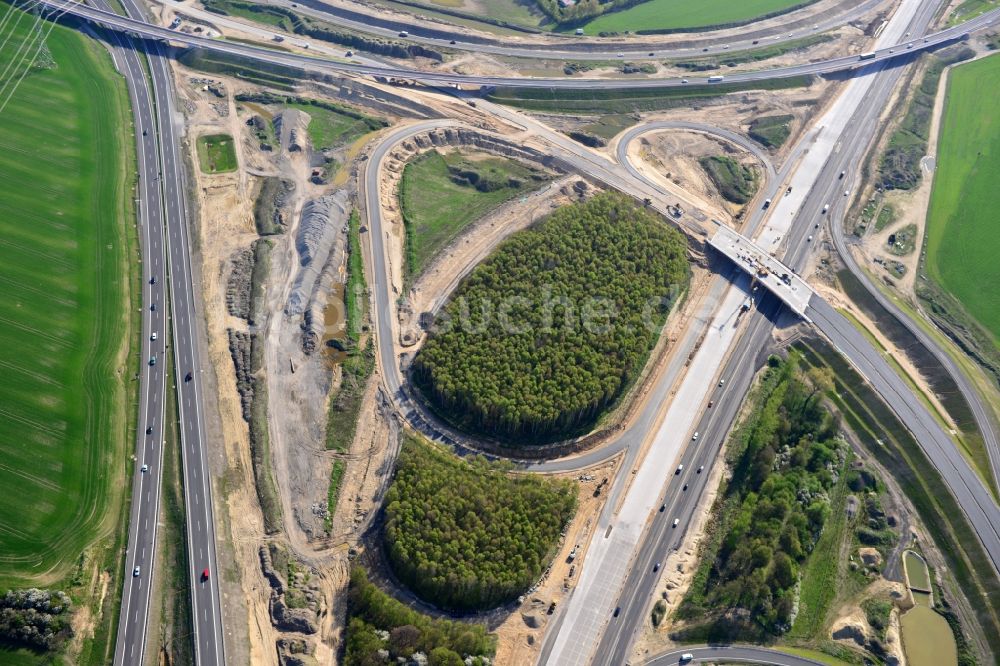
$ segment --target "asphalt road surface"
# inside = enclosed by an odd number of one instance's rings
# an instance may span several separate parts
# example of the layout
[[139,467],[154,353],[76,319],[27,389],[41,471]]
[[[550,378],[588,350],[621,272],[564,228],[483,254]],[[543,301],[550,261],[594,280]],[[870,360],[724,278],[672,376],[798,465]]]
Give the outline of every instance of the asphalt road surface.
[[[163,40],[200,47],[208,50],[316,71],[350,73],[437,84],[550,89],[605,90],[672,87],[713,83],[707,77],[625,79],[504,77],[467,75],[418,70],[410,68],[368,63],[341,62],[228,41],[223,41],[175,31],[78,4],[67,7],[66,12],[88,20],[154,40]],[[831,74],[886,61],[907,61],[913,54],[958,40],[969,32],[990,26],[1000,15],[998,8],[969,21],[933,34],[874,51],[871,59],[861,60],[861,55],[851,55],[812,63],[725,75],[724,83],[749,83],[808,75]],[[53,8],[62,7],[56,0],[41,0],[40,4]]]
[[[776,666],[819,666],[821,662],[764,648],[749,646],[700,646],[673,650],[663,653],[643,662],[647,666],[668,666],[674,664],[709,663],[730,663],[734,662],[745,663],[766,664]],[[689,661],[680,661],[683,654],[691,654],[694,658]]]
[[152,585],[161,484],[165,394],[166,386],[167,304],[165,293],[165,247],[161,194],[158,181],[144,176],[151,172],[155,175],[159,161],[155,126],[150,113],[153,106],[151,93],[147,85],[143,65],[136,51],[126,43],[127,37],[116,35],[109,46],[116,66],[128,82],[136,136],[138,169],[141,174],[138,185],[138,226],[142,250],[142,355],[140,369],[140,410],[137,424],[135,473],[133,480],[122,598],[114,660],[116,664],[141,664],[146,644],[146,625]]
[[840,27],[858,19],[883,4],[885,0],[865,0],[855,4],[843,3],[817,16],[796,16],[790,13],[779,24],[760,29],[751,24],[742,27],[738,36],[722,34],[718,31],[661,37],[647,36],[640,42],[615,38],[589,38],[546,33],[539,35],[509,35],[501,38],[438,22],[408,21],[402,18],[390,18],[379,12],[365,12],[360,3],[356,8],[315,0],[271,0],[270,4],[286,7],[300,14],[323,20],[350,30],[371,34],[398,41],[400,32],[408,31],[405,41],[419,43],[430,48],[466,51],[509,57],[578,60],[596,59],[613,60],[620,54],[632,60],[676,58],[732,53],[737,51],[781,44]]
[[[141,664],[144,658],[157,525],[161,475],[166,343],[171,339],[181,430],[195,656],[197,664],[224,664],[224,643],[216,558],[210,479],[203,445],[205,441],[200,388],[196,310],[188,234],[183,171],[173,115],[173,102],[169,62],[154,43],[147,57],[149,76],[131,43],[115,49],[132,98],[137,138],[141,228],[144,260],[144,308],[149,314],[142,330],[150,348],[142,391],[146,399],[139,421],[138,463],[150,466],[134,480],[124,588],[115,655],[115,664]],[[125,0],[124,7],[132,16],[142,16],[134,0]],[[165,317],[169,311],[172,318],[168,329]],[[209,572],[207,579],[200,574],[206,568]],[[154,344],[150,339],[153,332],[158,336]]]

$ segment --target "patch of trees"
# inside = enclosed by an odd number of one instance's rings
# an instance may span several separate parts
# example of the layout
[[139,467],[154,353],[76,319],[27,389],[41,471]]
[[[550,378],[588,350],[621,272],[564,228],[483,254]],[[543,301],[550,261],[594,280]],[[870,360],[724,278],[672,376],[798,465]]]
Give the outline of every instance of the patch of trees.
[[[845,464],[847,446],[838,435],[839,423],[822,407],[821,398],[833,385],[832,373],[826,368],[799,372],[796,356],[771,368],[757,396],[757,408],[739,433],[735,448],[730,450],[734,476],[722,492],[718,506],[717,537],[705,553],[694,582],[677,613],[680,618],[699,622],[705,631],[701,637],[759,639],[782,634],[790,628],[800,570],[812,552],[831,510],[828,494]],[[707,627],[699,621],[708,617]]]
[[591,133],[579,130],[573,130],[568,132],[568,136],[583,145],[595,148],[607,146],[607,142],[604,138]]
[[425,658],[413,660],[433,666],[485,666],[496,650],[496,637],[488,633],[485,625],[431,618],[414,610],[383,592],[370,582],[363,568],[356,567],[352,570],[348,594],[348,623],[346,635],[344,662],[345,666],[371,666],[396,663],[399,657],[408,663],[419,653]]
[[723,197],[728,201],[738,204],[744,204],[750,201],[759,186],[756,169],[744,165],[730,157],[722,155],[701,157],[699,162]]
[[891,137],[879,163],[880,185],[885,190],[897,189],[908,190],[916,188],[920,184],[921,174],[920,161],[926,153],[932,115],[941,75],[947,66],[974,57],[975,53],[967,46],[941,52],[931,56],[931,63],[917,86],[905,116]]
[[621,396],[643,366],[672,303],[687,281],[686,242],[682,235],[633,200],[608,192],[583,203],[561,208],[537,225],[514,235],[465,279],[436,321],[436,328],[413,361],[413,381],[434,408],[462,428],[518,443],[548,441],[588,429]]
[[0,600],[0,642],[28,647],[35,650],[47,651],[56,650],[73,635],[70,620],[71,601],[67,595],[60,591],[52,591],[32,588],[19,590],[9,590]]
[[553,555],[562,530],[575,510],[575,496],[571,485],[542,478],[508,474],[502,468],[478,457],[465,461],[412,436],[406,439],[398,460],[395,477],[385,500],[385,540],[388,558],[397,576],[421,598],[443,609],[465,611],[492,608],[516,598],[537,580]]

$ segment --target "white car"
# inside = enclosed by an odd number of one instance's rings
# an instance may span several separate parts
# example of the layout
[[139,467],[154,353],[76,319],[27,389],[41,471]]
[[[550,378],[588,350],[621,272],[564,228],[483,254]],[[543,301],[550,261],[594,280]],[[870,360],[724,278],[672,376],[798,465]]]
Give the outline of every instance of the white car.
[[141,468],[141,472],[144,473],[148,472],[149,471],[149,467],[148,464],[143,464]]
[[679,525],[679,518],[675,518],[673,522],[672,527],[675,528]]
[[684,663],[692,661],[694,657],[692,653],[685,653],[681,655],[680,659],[680,663]]
[[136,566],[133,570],[133,577],[137,577],[140,576],[141,571],[140,566]]
[[692,439],[692,441],[696,441],[699,439],[700,433],[696,431],[693,436]]
[[156,341],[158,336],[157,332],[153,332],[150,337],[151,342],[152,341]]

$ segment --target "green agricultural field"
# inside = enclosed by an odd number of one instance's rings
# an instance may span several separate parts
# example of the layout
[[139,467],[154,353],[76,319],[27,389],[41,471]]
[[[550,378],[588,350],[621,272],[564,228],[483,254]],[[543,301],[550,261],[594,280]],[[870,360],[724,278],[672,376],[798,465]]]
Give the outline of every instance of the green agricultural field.
[[1000,205],[1000,193],[996,186],[996,174],[1000,172],[1000,113],[992,96],[983,95],[983,91],[1000,89],[1000,56],[993,56],[954,68],[951,73],[938,147],[937,162],[928,217],[926,271],[931,278],[956,297],[970,314],[989,331],[995,344],[1000,345],[1000,304],[992,287],[1000,283],[1000,236],[996,232],[996,211]]
[[[442,153],[431,151],[418,157],[405,167],[400,190],[400,198],[406,229],[407,252],[406,257],[406,272],[408,280],[419,275],[433,256],[461,232],[466,226],[482,217],[498,205],[538,187],[548,176],[510,159],[487,156],[483,154]],[[468,176],[474,173],[476,182],[472,183]]]
[[[0,89],[13,93],[0,113],[0,275],[5,297],[0,298],[0,537],[0,591],[10,586],[65,585],[83,552],[90,561],[117,568],[117,557],[90,547],[123,527],[120,522],[128,461],[128,395],[136,390],[127,350],[139,314],[131,306],[132,277],[127,262],[136,252],[130,200],[134,181],[131,121],[124,84],[104,49],[69,28],[42,24],[49,33],[44,51],[16,88],[4,88],[26,70],[0,72]],[[34,18],[16,11],[0,33],[0,63],[19,62],[17,54],[35,23]]]
[[236,171],[238,164],[232,136],[227,134],[216,134],[197,137],[197,151],[201,168],[204,173],[223,173]]
[[714,26],[746,24],[761,17],[779,14],[810,3],[809,0],[745,0],[741,2],[732,2],[728,0],[704,0],[700,3],[687,0],[648,0],[622,11],[611,12],[597,18],[586,25],[584,29],[587,34],[597,34],[601,32],[618,32],[633,31],[646,33],[676,31]]

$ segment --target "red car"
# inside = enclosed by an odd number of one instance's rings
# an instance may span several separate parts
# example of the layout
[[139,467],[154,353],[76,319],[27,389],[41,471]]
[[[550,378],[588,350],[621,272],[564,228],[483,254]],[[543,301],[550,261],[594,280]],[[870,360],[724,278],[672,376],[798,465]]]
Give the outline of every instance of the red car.
[[207,568],[205,569],[204,569],[201,575],[201,580],[206,582],[209,578],[209,569]]

